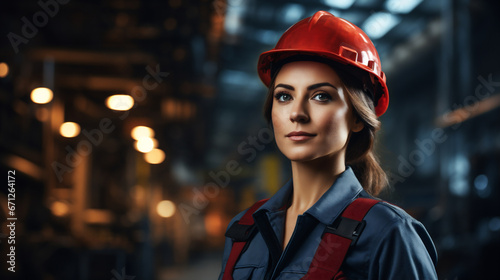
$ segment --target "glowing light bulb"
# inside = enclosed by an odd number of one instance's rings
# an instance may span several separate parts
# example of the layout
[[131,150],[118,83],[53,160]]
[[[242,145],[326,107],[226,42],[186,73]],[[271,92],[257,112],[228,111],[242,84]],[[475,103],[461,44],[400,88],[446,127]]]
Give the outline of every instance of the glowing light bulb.
[[52,90],[49,89],[44,87],[37,87],[39,88],[35,88],[31,93],[31,99],[34,103],[41,104],[45,104],[50,102],[53,98],[53,94]]
[[142,137],[147,137],[151,138],[155,136],[154,130],[149,127],[145,126],[137,126],[133,128],[131,132],[131,137],[136,140],[137,140]]
[[176,208],[175,204],[171,201],[167,200],[162,200],[164,201],[159,202],[157,206],[157,213],[162,217],[167,218],[172,216],[175,214]]
[[126,111],[132,108],[134,104],[134,100],[130,95],[126,95],[118,94],[117,95],[113,95],[109,97],[106,99],[106,103],[107,107],[113,110],[120,111]]
[[154,143],[152,139],[148,137],[142,137],[138,140],[136,141],[135,146],[136,150],[140,151],[138,152],[147,153],[154,149]]
[[3,62],[1,62],[0,65],[0,78],[3,78],[7,76],[9,72],[9,68],[7,64]]
[[77,123],[71,122],[64,122],[60,127],[60,133],[63,137],[70,138],[76,137],[80,132],[80,127]]
[[160,149],[154,149],[149,152],[144,154],[145,161],[151,164],[159,164],[163,162],[165,158],[165,153]]

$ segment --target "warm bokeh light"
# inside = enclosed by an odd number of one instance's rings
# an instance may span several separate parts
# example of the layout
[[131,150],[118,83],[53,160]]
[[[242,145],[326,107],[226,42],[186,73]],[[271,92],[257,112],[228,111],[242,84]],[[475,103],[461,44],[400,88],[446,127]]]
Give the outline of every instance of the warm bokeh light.
[[172,216],[175,214],[176,208],[175,204],[171,201],[167,200],[162,200],[164,201],[159,202],[157,206],[157,213],[162,217],[167,218]]
[[149,127],[145,126],[137,126],[133,128],[131,132],[131,137],[136,140],[140,139],[142,137],[147,137],[151,138],[154,137],[155,134],[153,129]]
[[149,152],[144,154],[145,161],[151,164],[159,164],[163,162],[165,158],[165,153],[160,149],[154,149]]
[[157,139],[153,138],[151,138],[153,142],[153,149],[156,149],[157,148],[159,144]]
[[104,225],[108,224],[109,225],[113,219],[113,214],[111,214],[111,211],[103,209],[94,209],[88,208],[84,210],[83,217],[84,221],[89,224],[99,224]]
[[152,139],[153,138],[146,137],[143,137],[139,138],[135,143],[135,149],[139,151],[139,152],[146,153],[150,152],[154,147],[154,143]]
[[9,68],[7,64],[3,62],[1,62],[0,65],[0,78],[3,78],[7,76],[9,72]]
[[80,127],[77,123],[71,122],[64,122],[60,127],[60,133],[63,137],[70,138],[76,137],[80,132]]
[[205,217],[205,229],[207,233],[211,236],[219,236],[223,235],[224,226],[223,224],[221,215],[218,213],[211,212],[213,213],[208,213]]
[[51,211],[54,216],[61,217],[66,216],[69,212],[70,208],[68,204],[68,203],[60,201],[54,201],[51,205],[50,207]]
[[50,102],[53,98],[53,94],[52,90],[49,89],[44,87],[37,87],[39,88],[35,88],[31,93],[31,99],[34,103],[41,104],[45,104]]
[[130,95],[126,95],[118,94],[117,95],[113,95],[107,98],[106,101],[106,106],[111,109],[113,110],[120,111],[126,111],[132,108],[134,104],[134,100]]

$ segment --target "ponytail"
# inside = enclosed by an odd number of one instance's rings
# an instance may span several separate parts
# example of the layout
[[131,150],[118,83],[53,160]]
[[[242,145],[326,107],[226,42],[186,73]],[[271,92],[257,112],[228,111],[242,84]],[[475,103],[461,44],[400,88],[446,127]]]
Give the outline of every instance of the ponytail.
[[381,167],[378,159],[373,151],[376,133],[380,128],[381,124],[375,113],[374,107],[374,103],[367,91],[358,81],[354,76],[347,74],[347,71],[337,71],[351,102],[352,108],[356,119],[364,124],[363,130],[356,132],[352,132],[346,149],[346,164],[351,166],[356,176],[365,190],[371,195],[376,196],[389,185],[386,173]]

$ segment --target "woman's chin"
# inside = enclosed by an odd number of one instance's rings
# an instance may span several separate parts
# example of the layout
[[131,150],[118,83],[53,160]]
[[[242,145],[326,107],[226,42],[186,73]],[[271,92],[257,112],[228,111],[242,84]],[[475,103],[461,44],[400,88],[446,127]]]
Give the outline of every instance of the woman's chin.
[[321,161],[325,160],[334,162],[338,160],[337,159],[346,157],[342,151],[333,153],[333,152],[320,151],[302,150],[288,151],[285,153],[282,152],[286,158],[293,162],[306,162]]
[[301,162],[305,162],[313,160],[318,156],[310,153],[288,153],[284,155],[291,161]]

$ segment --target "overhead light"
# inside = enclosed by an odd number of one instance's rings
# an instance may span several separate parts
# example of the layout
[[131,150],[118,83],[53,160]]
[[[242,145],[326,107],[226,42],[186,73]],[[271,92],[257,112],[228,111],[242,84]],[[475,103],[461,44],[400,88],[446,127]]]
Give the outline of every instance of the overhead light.
[[462,153],[457,153],[454,157],[450,162],[448,166],[448,171],[450,175],[449,178],[449,189],[452,194],[463,197],[469,195],[470,188],[468,180],[468,176],[470,169],[470,163],[468,158]]
[[296,22],[304,16],[302,15],[306,12],[303,6],[299,4],[289,4],[284,6],[282,10],[283,16],[283,21],[288,24],[294,23]]
[[175,214],[176,208],[175,204],[172,201],[168,200],[163,200],[157,204],[157,208],[156,209],[159,216],[166,218],[173,216]]
[[227,14],[225,18],[224,27],[227,33],[232,35],[236,35],[241,32],[242,27],[241,18],[238,14],[234,13],[229,13],[231,14]]
[[155,133],[153,129],[149,127],[145,126],[137,126],[133,128],[131,132],[131,137],[136,140],[137,140],[142,137],[147,137],[151,138],[154,137]]
[[347,9],[351,7],[355,1],[356,0],[323,0],[323,3],[333,8],[343,9]]
[[377,12],[368,17],[365,21],[362,26],[363,31],[365,31],[368,36],[373,40],[378,39],[382,37],[396,25],[402,20],[399,17],[389,13],[383,12]]
[[107,107],[113,110],[120,111],[126,111],[132,108],[134,104],[134,100],[130,95],[116,94],[118,95],[113,95],[109,97],[106,99],[106,103]]
[[151,164],[159,164],[163,162],[165,158],[165,153],[160,149],[154,149],[149,152],[144,154],[145,161]]
[[41,104],[45,104],[50,102],[53,98],[53,92],[49,88],[43,87],[37,87],[39,88],[35,88],[31,93],[31,99],[34,103]]
[[386,9],[390,12],[393,13],[405,14],[410,12],[424,0],[388,0],[385,4]]
[[243,31],[243,18],[245,10],[245,3],[242,1],[229,1],[226,6],[225,16],[224,21],[224,28],[227,34],[232,35],[237,35]]
[[1,62],[0,65],[0,78],[3,78],[7,76],[9,72],[9,68],[7,64],[3,62]]
[[60,133],[63,137],[70,138],[76,137],[80,132],[80,127],[77,123],[73,122],[64,122],[60,127]]
[[142,153],[147,153],[154,149],[154,142],[151,138],[147,137],[140,137],[135,143],[135,149]]

